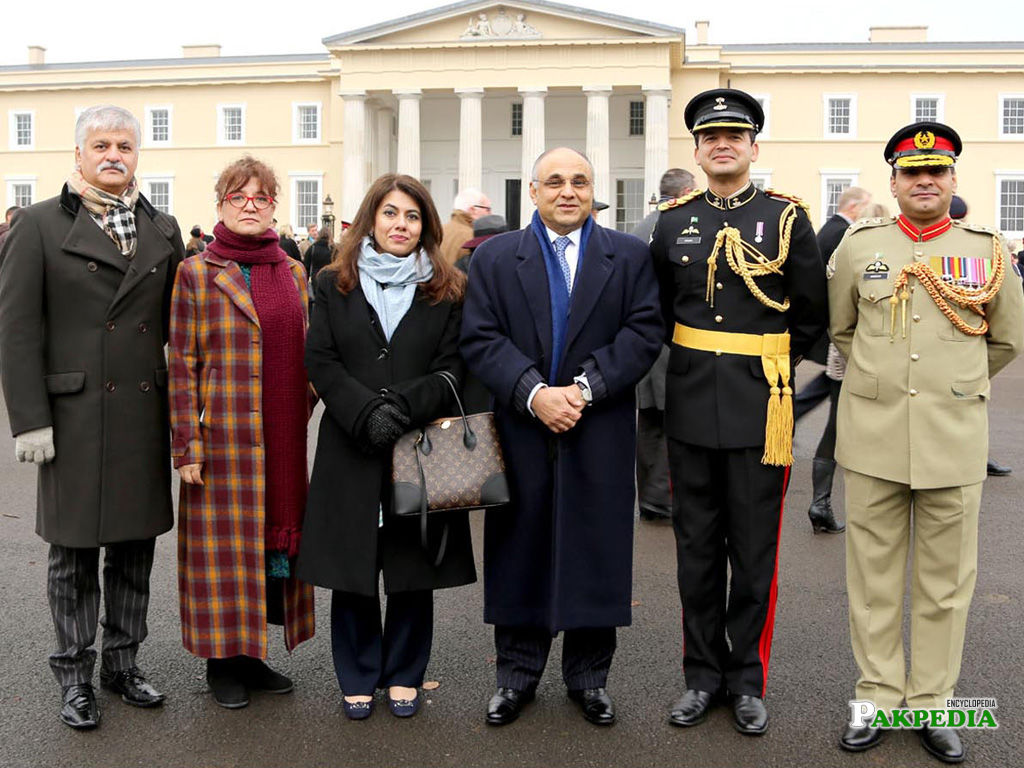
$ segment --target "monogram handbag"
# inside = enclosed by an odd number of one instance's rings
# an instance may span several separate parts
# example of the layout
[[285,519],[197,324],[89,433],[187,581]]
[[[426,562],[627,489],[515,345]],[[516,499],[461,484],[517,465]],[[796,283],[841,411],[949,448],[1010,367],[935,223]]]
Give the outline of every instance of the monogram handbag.
[[[403,435],[393,446],[392,493],[392,512],[399,517],[419,517],[422,546],[430,552],[426,525],[431,514],[489,508],[509,504],[510,498],[504,461],[492,412],[466,415],[457,389],[455,376],[446,370],[436,374],[441,376],[452,390],[459,412],[458,416],[439,419]],[[448,526],[446,521],[434,561],[436,567],[443,561],[448,535]]]

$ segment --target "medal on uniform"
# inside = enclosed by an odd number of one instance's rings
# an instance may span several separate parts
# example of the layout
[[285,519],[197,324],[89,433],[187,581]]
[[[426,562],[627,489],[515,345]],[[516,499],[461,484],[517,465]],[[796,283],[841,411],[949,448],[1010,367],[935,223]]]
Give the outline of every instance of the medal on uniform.
[[976,289],[988,283],[994,271],[992,260],[987,258],[945,256],[943,257],[930,257],[929,264],[934,272],[946,283],[970,289]]
[[755,243],[760,243],[763,241],[764,227],[764,221],[756,221],[755,239]]

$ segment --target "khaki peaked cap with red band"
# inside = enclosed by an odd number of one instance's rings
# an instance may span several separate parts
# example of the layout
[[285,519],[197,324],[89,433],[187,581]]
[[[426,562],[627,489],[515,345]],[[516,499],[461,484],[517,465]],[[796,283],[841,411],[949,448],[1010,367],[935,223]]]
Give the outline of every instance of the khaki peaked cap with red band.
[[884,150],[885,161],[895,168],[904,168],[953,166],[962,149],[962,142],[955,130],[945,124],[929,121],[921,121],[903,127],[892,136]]
[[741,90],[728,88],[720,88],[705,91],[693,97],[686,106],[684,113],[684,119],[687,129],[694,134],[699,131],[717,128],[733,128],[753,131],[756,135],[764,125],[764,114],[760,103],[751,95]]

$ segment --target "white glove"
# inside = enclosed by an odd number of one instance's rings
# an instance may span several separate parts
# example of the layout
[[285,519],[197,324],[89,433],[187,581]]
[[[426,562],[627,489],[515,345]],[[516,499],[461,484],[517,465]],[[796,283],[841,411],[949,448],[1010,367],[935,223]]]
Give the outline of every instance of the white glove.
[[16,443],[15,447],[16,457],[19,462],[27,462],[41,464],[54,460],[55,454],[52,426],[20,433],[15,438]]

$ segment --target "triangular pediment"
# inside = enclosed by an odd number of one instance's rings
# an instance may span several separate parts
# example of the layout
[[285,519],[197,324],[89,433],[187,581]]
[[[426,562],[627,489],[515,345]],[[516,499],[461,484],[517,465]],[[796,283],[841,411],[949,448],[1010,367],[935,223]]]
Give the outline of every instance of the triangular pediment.
[[432,10],[325,38],[322,42],[329,48],[366,45],[370,46],[460,44],[491,44],[504,42],[638,38],[681,38],[685,30],[583,8],[544,1],[501,3],[469,0],[440,7]]

